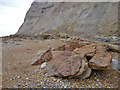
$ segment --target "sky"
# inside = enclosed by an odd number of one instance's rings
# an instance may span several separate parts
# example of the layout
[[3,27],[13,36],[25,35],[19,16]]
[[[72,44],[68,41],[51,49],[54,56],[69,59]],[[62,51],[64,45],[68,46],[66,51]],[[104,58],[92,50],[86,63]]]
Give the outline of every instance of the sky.
[[7,36],[13,34],[15,34],[18,30],[20,26],[21,26],[24,21],[25,16],[32,3],[34,0],[0,0],[0,36]]

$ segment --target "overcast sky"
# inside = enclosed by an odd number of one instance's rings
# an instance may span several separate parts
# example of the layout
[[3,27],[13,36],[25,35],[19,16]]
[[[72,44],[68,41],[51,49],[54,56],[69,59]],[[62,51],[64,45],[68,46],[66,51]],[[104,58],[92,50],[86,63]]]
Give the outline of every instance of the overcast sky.
[[30,7],[32,3],[34,0],[0,0],[0,36],[4,36],[16,33],[21,25],[22,25],[23,22],[27,11]]

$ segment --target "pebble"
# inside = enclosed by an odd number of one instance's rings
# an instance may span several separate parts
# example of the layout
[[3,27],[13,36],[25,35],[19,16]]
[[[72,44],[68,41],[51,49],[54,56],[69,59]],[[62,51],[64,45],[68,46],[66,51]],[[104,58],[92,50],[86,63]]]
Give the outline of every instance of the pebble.
[[41,68],[44,68],[47,64],[47,62],[44,62],[41,66]]
[[25,79],[30,79],[28,77]]
[[119,68],[120,70],[120,62],[114,59],[112,59],[112,69],[118,70]]
[[19,79],[21,76],[16,77]]
[[[119,78],[116,76],[112,76],[112,74],[110,73],[101,74],[101,72],[97,72],[97,73],[95,72],[90,78],[82,80],[80,79],[68,79],[60,78],[50,77],[46,77],[47,75],[46,73],[45,75],[41,72],[43,72],[41,68],[36,67],[32,67],[32,68],[31,72],[26,73],[28,74],[24,73],[24,76],[23,74],[22,79],[21,76],[17,76],[17,78],[20,78],[19,80],[18,79],[11,78],[11,79],[10,83],[6,82],[6,81],[4,82],[10,84],[15,81],[15,84],[16,82],[15,86],[13,83],[12,85],[14,86],[9,86],[7,87],[11,87],[16,86],[14,87],[30,88],[28,87],[35,88],[43,88],[41,87],[50,88],[99,88],[97,87],[102,88],[110,87],[113,88],[119,85],[116,83],[118,82],[117,79],[119,80],[120,78]],[[111,82],[111,75],[114,79]],[[17,80],[19,81],[17,83],[15,80],[16,80]],[[40,70],[36,70],[36,68],[38,69]],[[17,74],[15,75],[19,75],[21,74]],[[13,73],[12,74],[13,76]]]
[[10,78],[10,80],[14,80],[14,78]]
[[99,79],[96,80],[99,81]]
[[64,86],[64,88],[67,88],[67,86]]

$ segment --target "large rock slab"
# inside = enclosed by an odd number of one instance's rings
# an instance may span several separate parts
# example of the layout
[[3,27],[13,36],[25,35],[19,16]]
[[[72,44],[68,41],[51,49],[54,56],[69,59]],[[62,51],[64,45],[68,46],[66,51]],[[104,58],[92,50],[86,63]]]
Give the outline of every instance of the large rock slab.
[[53,57],[51,50],[51,48],[49,49],[43,53],[39,56],[35,58],[34,57],[34,61],[30,64],[33,65],[40,65],[44,62],[46,62],[50,61]]
[[62,52],[57,55],[49,62],[48,61],[48,65],[46,66],[44,71],[46,71],[43,73],[48,73],[50,77],[51,76],[55,76],[53,75],[57,72],[55,72],[58,68],[58,67],[62,62],[70,57],[72,53],[71,51],[64,51]]
[[86,78],[90,76],[91,72],[91,70],[88,65],[88,60],[87,62],[86,58],[82,58],[77,54],[75,54],[70,51],[65,51],[61,53],[57,56],[51,60],[45,68],[45,73],[46,73],[51,76],[63,77],[68,78]]

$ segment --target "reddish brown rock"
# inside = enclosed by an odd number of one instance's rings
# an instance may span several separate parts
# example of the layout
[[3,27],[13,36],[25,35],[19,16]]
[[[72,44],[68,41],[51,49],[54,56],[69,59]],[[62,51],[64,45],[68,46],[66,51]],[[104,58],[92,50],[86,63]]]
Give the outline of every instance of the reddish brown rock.
[[[45,68],[45,73],[49,74],[51,76],[65,77],[70,78],[86,78],[90,76],[91,72],[91,70],[90,70],[88,65],[88,61],[84,58],[79,57],[79,55],[75,54],[70,51],[65,51],[61,53],[57,56],[51,60]],[[88,71],[88,75],[87,73]]]
[[51,50],[51,48],[49,49],[45,52],[43,53],[39,56],[33,59],[36,60],[30,65],[40,65],[44,62],[46,62],[50,61],[53,57]]
[[71,40],[73,41],[68,41],[65,45],[65,50],[73,51],[74,49],[82,47],[84,45],[80,45],[78,41],[79,40]]
[[50,62],[49,61],[47,66],[46,66],[44,71],[50,75],[51,76],[55,76],[53,75],[57,72],[55,72],[58,68],[59,66],[62,62],[70,57],[72,53],[71,51],[64,51],[62,52],[57,55],[56,54],[56,58],[55,56]]
[[56,71],[57,73],[59,73],[54,75],[57,76],[61,77],[62,76],[63,77],[74,76],[79,70],[82,64],[82,60],[78,57],[80,56],[74,55],[71,56],[67,59],[65,60],[61,63]]
[[54,51],[61,50],[61,51],[65,50],[72,51],[77,48],[80,48],[86,45],[90,44],[90,42],[86,41],[81,40],[83,41],[79,40],[70,40],[72,41],[67,41],[66,44],[64,44],[52,50]]
[[76,48],[73,52],[77,54],[81,57],[83,58],[85,56],[91,56],[91,58],[94,54],[96,50],[96,44],[93,44],[92,42],[92,44],[84,46],[80,48]]
[[90,67],[93,69],[98,70],[102,70],[109,69],[111,66],[111,62],[112,58],[111,54],[107,51],[107,48],[101,45],[98,45],[97,48],[96,53],[93,57],[89,62]]

